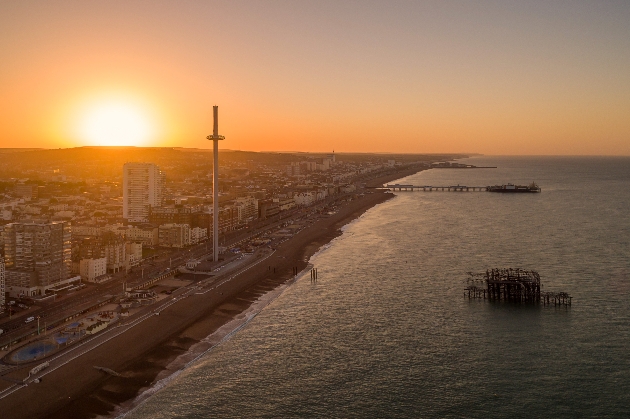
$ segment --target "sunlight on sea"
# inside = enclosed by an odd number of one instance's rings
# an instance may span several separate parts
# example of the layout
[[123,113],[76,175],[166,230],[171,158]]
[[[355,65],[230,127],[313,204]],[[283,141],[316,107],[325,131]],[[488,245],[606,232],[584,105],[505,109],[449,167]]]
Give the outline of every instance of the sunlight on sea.
[[[311,260],[319,271],[319,280],[312,284],[308,275],[289,288],[228,341],[206,354],[198,363],[125,417],[130,418],[283,417],[437,418],[574,417],[609,418],[630,417],[630,158],[481,157],[467,160],[473,164],[499,166],[495,169],[460,170],[442,169],[425,171],[404,179],[404,183],[440,186],[456,185],[483,186],[511,182],[519,184],[539,183],[543,193],[508,195],[479,192],[400,192],[395,198],[372,209],[345,228],[344,234]],[[540,307],[470,301],[462,296],[467,272],[508,267],[538,270],[545,291],[566,291],[574,297],[572,307]]]

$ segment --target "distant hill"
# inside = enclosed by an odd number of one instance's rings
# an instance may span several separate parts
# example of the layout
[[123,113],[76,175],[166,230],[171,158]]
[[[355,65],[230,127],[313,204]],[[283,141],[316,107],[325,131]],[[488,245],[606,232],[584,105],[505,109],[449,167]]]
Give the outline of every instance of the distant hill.
[[38,150],[42,150],[44,149],[36,148],[0,148],[0,154],[15,153],[19,152],[32,151]]
[[[105,147],[87,146],[83,147],[60,149],[0,149],[0,154],[11,154],[11,158],[3,158],[0,167],[0,178],[25,178],[46,180],[55,174],[65,175],[76,180],[96,179],[97,178],[117,181],[122,178],[122,165],[127,162],[148,162],[157,164],[167,173],[168,178],[188,177],[194,171],[204,176],[212,170],[212,150],[164,147]],[[231,166],[248,166],[259,164],[274,166],[287,164],[312,158],[321,158],[329,153],[306,153],[260,152],[229,150],[219,150],[220,163]],[[448,155],[387,154],[373,154],[345,153],[336,156],[346,162],[381,161],[394,160],[398,161],[439,160],[449,160],[462,156]]]

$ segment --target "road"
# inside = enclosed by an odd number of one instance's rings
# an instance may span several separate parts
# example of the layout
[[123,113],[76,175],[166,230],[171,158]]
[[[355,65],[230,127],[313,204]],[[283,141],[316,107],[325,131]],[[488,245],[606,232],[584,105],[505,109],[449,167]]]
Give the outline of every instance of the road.
[[[40,318],[40,331],[49,324],[71,316],[103,300],[108,296],[123,294],[123,283],[130,287],[140,284],[159,273],[165,272],[167,268],[176,269],[188,260],[206,258],[211,256],[211,247],[207,241],[189,248],[165,251],[138,266],[134,267],[132,272],[128,273],[121,272],[113,274],[113,278],[104,284],[88,284],[84,289],[68,293],[62,293],[53,301],[13,316],[13,318],[0,324],[3,333],[0,337],[0,347],[6,345],[9,341],[37,331],[38,325],[37,320],[28,323],[24,321],[29,317]],[[293,222],[301,218],[307,218],[334,201],[343,199],[352,194],[340,194],[306,208],[297,208],[270,220],[260,221],[249,227],[229,234],[227,240],[224,240],[223,246],[230,247],[251,239],[265,232],[275,229],[288,222]]]
[[37,379],[41,378],[112,339],[132,329],[142,322],[154,316],[159,316],[162,311],[182,300],[194,294],[203,294],[219,289],[239,274],[261,263],[275,253],[267,249],[261,249],[252,255],[232,262],[225,266],[221,274],[178,289],[174,293],[155,304],[143,307],[140,311],[130,318],[119,322],[102,332],[92,336],[86,336],[80,341],[72,345],[65,350],[45,360],[49,365],[43,370],[31,376],[30,374],[26,377],[23,384],[18,382],[0,392],[0,399],[4,398]]

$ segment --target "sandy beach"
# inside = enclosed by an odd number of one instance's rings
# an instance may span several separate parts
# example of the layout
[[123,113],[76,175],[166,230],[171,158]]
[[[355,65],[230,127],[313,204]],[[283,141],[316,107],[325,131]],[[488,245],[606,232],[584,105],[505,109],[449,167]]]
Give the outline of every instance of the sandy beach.
[[[12,418],[88,418],[109,415],[120,405],[133,399],[144,389],[150,386],[175,358],[183,354],[194,344],[209,336],[220,327],[244,311],[262,295],[291,279],[294,266],[301,270],[306,267],[308,259],[322,246],[341,234],[340,228],[358,217],[368,209],[394,196],[379,190],[369,190],[370,192],[342,205],[336,214],[318,220],[279,246],[274,254],[264,261],[221,285],[215,291],[202,294],[193,294],[185,300],[172,305],[157,316],[151,317],[129,331],[88,352],[46,376],[42,383],[28,385],[0,401],[0,411]],[[416,173],[419,169],[410,169],[366,182],[368,186],[379,186],[386,182]],[[120,373],[121,377],[110,376],[94,369],[96,365],[109,368]]]

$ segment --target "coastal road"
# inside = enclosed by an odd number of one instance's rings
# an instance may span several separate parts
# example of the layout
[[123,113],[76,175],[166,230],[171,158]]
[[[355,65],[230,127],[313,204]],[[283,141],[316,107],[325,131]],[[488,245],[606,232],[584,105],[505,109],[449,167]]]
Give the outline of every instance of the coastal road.
[[[132,317],[122,321],[100,333],[93,336],[83,338],[83,340],[70,346],[67,350],[45,360],[50,365],[45,369],[31,376],[24,370],[24,383],[11,386],[0,393],[0,400],[29,385],[36,379],[40,379],[113,339],[131,330],[146,320],[159,315],[165,310],[192,295],[206,294],[213,291],[221,292],[222,287],[235,277],[261,263],[274,254],[273,251],[263,250],[241,260],[233,261],[225,266],[221,274],[178,289],[173,294],[159,302],[145,307]],[[37,363],[33,362],[30,367],[36,367]]]

